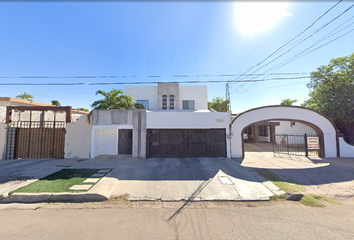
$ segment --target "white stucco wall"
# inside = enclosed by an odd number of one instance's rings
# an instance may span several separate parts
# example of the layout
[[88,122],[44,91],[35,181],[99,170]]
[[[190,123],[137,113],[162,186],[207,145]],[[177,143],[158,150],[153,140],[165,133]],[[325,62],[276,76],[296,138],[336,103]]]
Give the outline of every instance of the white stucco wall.
[[247,126],[253,123],[264,121],[277,119],[286,121],[285,120],[289,119],[309,122],[312,123],[318,127],[323,131],[324,139],[324,148],[325,157],[337,157],[336,137],[336,133],[335,129],[332,124],[328,119],[317,113],[313,111],[304,108],[296,107],[288,107],[271,106],[257,109],[253,109],[238,116],[232,125],[232,130],[233,136],[231,140],[231,156],[235,158],[243,157],[242,140],[242,130]]
[[6,107],[5,106],[1,106],[0,104],[0,123],[7,121],[6,120]]
[[[208,110],[207,103],[208,99],[207,98],[207,86],[183,86],[179,85],[178,107],[174,110],[182,110],[183,106],[182,101],[185,100],[195,100],[195,110]],[[138,100],[149,100],[149,110],[154,110],[158,109],[158,86],[125,86],[125,93],[134,97],[135,102]]]
[[95,147],[96,147],[95,151],[100,154],[97,155],[117,155],[118,153],[118,130],[116,129],[97,129],[95,130],[96,134],[96,143]]
[[297,133],[306,134],[304,133],[311,134],[316,134],[315,130],[308,126],[299,122],[295,122],[295,123],[296,124],[291,126],[291,121],[275,121],[280,123],[280,125],[275,127],[275,132],[276,134],[287,133],[291,134],[292,133]]
[[354,158],[354,146],[352,145],[347,144],[344,140],[343,137],[339,137],[339,143],[340,153],[340,157],[347,157]]
[[[299,122],[295,122],[295,125],[290,126],[292,121],[275,121],[280,123],[280,125],[275,127],[275,133],[278,134],[316,134],[315,130],[312,128],[306,125]],[[288,144],[305,144],[305,140],[306,139],[297,137],[298,138],[289,138],[288,140]],[[275,139],[278,144],[281,144],[282,137],[278,137]]]
[[65,143],[65,147],[64,151],[65,153],[65,158],[89,158],[91,149],[91,126],[88,121],[87,116],[83,116],[74,123],[67,123],[66,128]]
[[138,100],[149,100],[149,110],[152,110],[157,109],[158,99],[158,87],[156,86],[142,86],[138,85],[140,86],[125,86],[125,94],[127,95],[131,95],[134,99],[136,103],[137,101]]
[[6,131],[7,124],[3,123],[0,123],[0,160],[5,160],[6,158],[6,145],[7,133],[7,129]]
[[218,113],[206,111],[164,111],[162,110],[160,111],[147,112],[147,129],[210,129],[217,128],[226,130],[226,142],[227,157],[230,158],[230,140],[227,136],[229,133],[230,113],[220,112]]
[[118,155],[118,133],[119,129],[133,129],[133,125],[94,125],[93,124],[92,129],[91,146],[92,144],[91,153],[91,158],[95,158],[96,156],[103,155]]
[[207,95],[207,86],[181,86],[180,84],[179,89],[179,109],[182,110],[183,108],[183,103],[182,105],[183,100],[194,100],[195,102],[195,110],[206,110],[208,109],[207,100],[208,102]]

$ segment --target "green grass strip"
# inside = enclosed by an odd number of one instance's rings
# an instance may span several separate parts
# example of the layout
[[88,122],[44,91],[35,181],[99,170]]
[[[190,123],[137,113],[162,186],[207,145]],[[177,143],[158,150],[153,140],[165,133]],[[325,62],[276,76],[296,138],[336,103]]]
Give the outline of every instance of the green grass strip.
[[88,178],[99,171],[99,169],[63,169],[37,181],[33,183],[13,191],[13,193],[50,193],[73,192],[80,192],[78,191],[69,191],[68,189],[74,185],[78,185],[82,184]]
[[319,201],[322,197],[323,196],[317,195],[309,194],[302,197],[301,201],[305,206],[316,207],[320,207],[322,208],[327,206]]
[[303,187],[298,185],[292,181],[290,180],[285,180],[281,178],[280,177],[269,170],[267,169],[255,169],[255,171],[265,178],[270,181],[279,188],[286,192],[299,192],[299,191],[303,192],[305,191]]

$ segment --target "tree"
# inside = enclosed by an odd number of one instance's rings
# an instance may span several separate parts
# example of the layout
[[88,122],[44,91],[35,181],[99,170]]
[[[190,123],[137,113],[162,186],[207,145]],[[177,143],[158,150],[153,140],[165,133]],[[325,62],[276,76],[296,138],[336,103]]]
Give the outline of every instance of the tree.
[[61,106],[58,100],[53,100],[52,99],[51,104],[55,106],[59,106],[60,107]]
[[334,121],[339,129],[348,131],[354,136],[354,56],[354,52],[349,56],[336,58],[331,60],[329,65],[325,66],[321,66],[315,71],[311,73],[311,81],[306,85],[310,90],[309,94],[310,98],[304,102],[301,106],[307,107],[322,113]]
[[294,103],[298,101],[299,100],[292,99],[294,100],[288,99],[283,99],[280,105],[283,105],[290,106]]
[[120,103],[118,105],[120,110],[121,109],[144,109],[144,106],[142,104],[136,103],[134,102],[134,98],[130,95],[122,95],[122,97]]
[[229,106],[229,101],[227,100],[223,100],[222,98],[218,97],[212,99],[212,102],[209,102],[208,100],[208,108],[211,108],[218,112],[228,112]]
[[33,101],[33,95],[27,94],[25,91],[24,94],[20,94],[15,97],[18,98],[26,100],[30,100]]
[[78,108],[78,110],[89,112],[89,109],[83,108]]
[[104,96],[104,99],[100,100],[94,102],[91,106],[94,109],[100,110],[100,109],[104,110],[113,109],[133,109],[135,108],[140,109],[144,109],[144,106],[141,104],[134,103],[134,98],[130,95],[128,96],[124,94],[122,90],[113,88],[110,92],[106,92],[102,90],[97,90],[96,95],[100,94]]

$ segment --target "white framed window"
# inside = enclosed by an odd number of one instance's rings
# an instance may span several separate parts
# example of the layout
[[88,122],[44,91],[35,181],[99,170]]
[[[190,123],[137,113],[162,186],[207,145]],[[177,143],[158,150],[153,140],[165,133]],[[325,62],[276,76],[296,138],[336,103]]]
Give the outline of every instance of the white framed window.
[[183,110],[194,110],[195,108],[194,100],[183,100],[182,104],[183,106]]
[[137,103],[141,104],[145,107],[144,108],[148,110],[149,108],[149,100],[137,100]]

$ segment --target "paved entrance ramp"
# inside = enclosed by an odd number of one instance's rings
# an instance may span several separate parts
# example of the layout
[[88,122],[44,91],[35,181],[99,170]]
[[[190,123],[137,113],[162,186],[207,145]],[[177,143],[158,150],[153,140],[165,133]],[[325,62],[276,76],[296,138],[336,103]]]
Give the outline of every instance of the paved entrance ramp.
[[[269,197],[275,195],[252,175],[247,168],[241,166],[236,162],[230,159],[224,158],[188,158],[182,159],[174,158],[164,159],[145,159],[135,162],[134,166],[122,164],[106,176],[117,178],[118,182],[112,194],[112,197],[117,197],[126,193],[130,195],[129,200],[153,200],[172,201],[189,200],[193,201],[210,200],[223,200],[242,201],[269,200]],[[231,182],[225,184],[219,179],[226,178]]]

